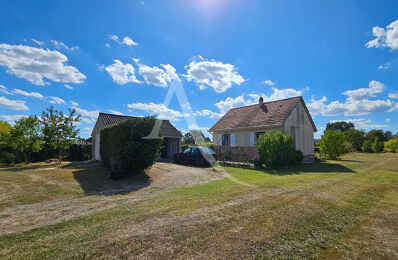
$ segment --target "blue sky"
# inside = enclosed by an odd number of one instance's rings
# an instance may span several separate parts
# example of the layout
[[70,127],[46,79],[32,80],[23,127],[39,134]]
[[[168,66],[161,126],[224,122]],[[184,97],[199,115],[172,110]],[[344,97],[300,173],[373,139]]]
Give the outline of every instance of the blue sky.
[[[40,114],[43,109],[51,105],[62,110],[73,107],[82,115],[83,120],[79,125],[83,137],[89,136],[98,112],[121,113],[128,115],[147,115],[156,114],[161,118],[170,119],[177,128],[184,131],[190,128],[209,129],[228,109],[257,102],[259,95],[269,100],[303,95],[319,130],[318,138],[327,122],[335,120],[350,120],[363,129],[379,128],[398,132],[398,24],[398,1],[260,1],[223,0],[161,1],[148,0],[110,1],[0,1],[0,120],[12,121],[24,115]],[[181,101],[174,95],[167,106],[163,103],[169,89],[173,84],[187,97]]]

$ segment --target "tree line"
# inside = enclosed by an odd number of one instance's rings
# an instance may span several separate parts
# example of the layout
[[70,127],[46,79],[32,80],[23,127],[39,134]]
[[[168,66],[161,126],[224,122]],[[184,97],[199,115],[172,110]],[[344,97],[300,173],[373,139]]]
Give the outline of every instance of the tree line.
[[0,121],[0,162],[12,164],[18,162],[23,161],[27,163],[31,162],[31,157],[33,154],[38,158],[43,159],[56,158],[60,164],[64,156],[73,143],[81,139],[78,138],[79,130],[76,125],[80,120],[80,115],[76,115],[76,110],[69,109],[67,113],[56,109],[52,106],[43,111],[40,117],[33,115],[23,117],[16,121],[13,127],[8,122]]
[[391,131],[384,131],[380,129],[375,129],[368,132],[361,130],[355,129],[355,125],[351,122],[339,121],[337,122],[331,122],[326,125],[325,131],[319,143],[321,157],[327,159],[336,159],[346,153],[354,151],[357,152],[376,153],[378,154],[384,151],[393,153],[398,152],[398,133],[394,135]]

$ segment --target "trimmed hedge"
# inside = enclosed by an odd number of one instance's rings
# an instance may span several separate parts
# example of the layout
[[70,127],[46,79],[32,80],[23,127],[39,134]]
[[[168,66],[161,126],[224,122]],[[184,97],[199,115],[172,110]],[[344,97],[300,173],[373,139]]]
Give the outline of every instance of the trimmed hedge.
[[154,117],[144,117],[142,118],[134,118],[128,119],[119,124],[104,128],[100,133],[100,151],[101,159],[105,165],[111,168],[113,173],[119,177],[121,172],[124,178],[129,175],[141,173],[146,169],[152,166],[160,154],[161,146],[163,141],[159,132],[159,139],[143,139],[143,137],[148,136],[151,132],[156,120]]

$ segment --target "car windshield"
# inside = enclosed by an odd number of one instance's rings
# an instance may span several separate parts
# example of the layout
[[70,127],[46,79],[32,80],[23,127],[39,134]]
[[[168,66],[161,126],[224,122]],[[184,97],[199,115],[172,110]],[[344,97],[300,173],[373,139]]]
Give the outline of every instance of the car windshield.
[[201,150],[203,154],[215,154],[215,153],[211,148],[205,147],[201,147],[200,150]]
[[185,149],[183,153],[190,153],[191,149],[192,148],[189,148]]

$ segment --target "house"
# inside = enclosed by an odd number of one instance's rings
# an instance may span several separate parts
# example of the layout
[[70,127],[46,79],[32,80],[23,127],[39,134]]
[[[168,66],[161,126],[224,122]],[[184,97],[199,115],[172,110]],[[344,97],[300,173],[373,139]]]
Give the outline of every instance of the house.
[[236,108],[230,110],[208,130],[213,134],[213,141],[217,148],[221,153],[225,153],[230,147],[239,146],[243,151],[248,160],[255,160],[258,155],[258,151],[256,147],[256,142],[259,136],[267,131],[274,130],[281,131],[292,136],[296,149],[301,151],[305,157],[314,158],[314,134],[317,130],[315,125],[302,97],[301,96],[269,102],[264,102],[261,96],[258,103],[253,105]]
[[[170,159],[173,158],[174,154],[181,151],[182,134],[167,120],[160,120],[161,124],[160,129],[162,133],[163,143],[163,148],[161,152],[161,157]],[[135,117],[128,116],[111,114],[103,113],[99,113],[99,115],[91,135],[92,139],[92,151],[93,159],[99,161],[101,160],[100,155],[100,132],[103,128],[120,123],[130,118],[134,118]]]

